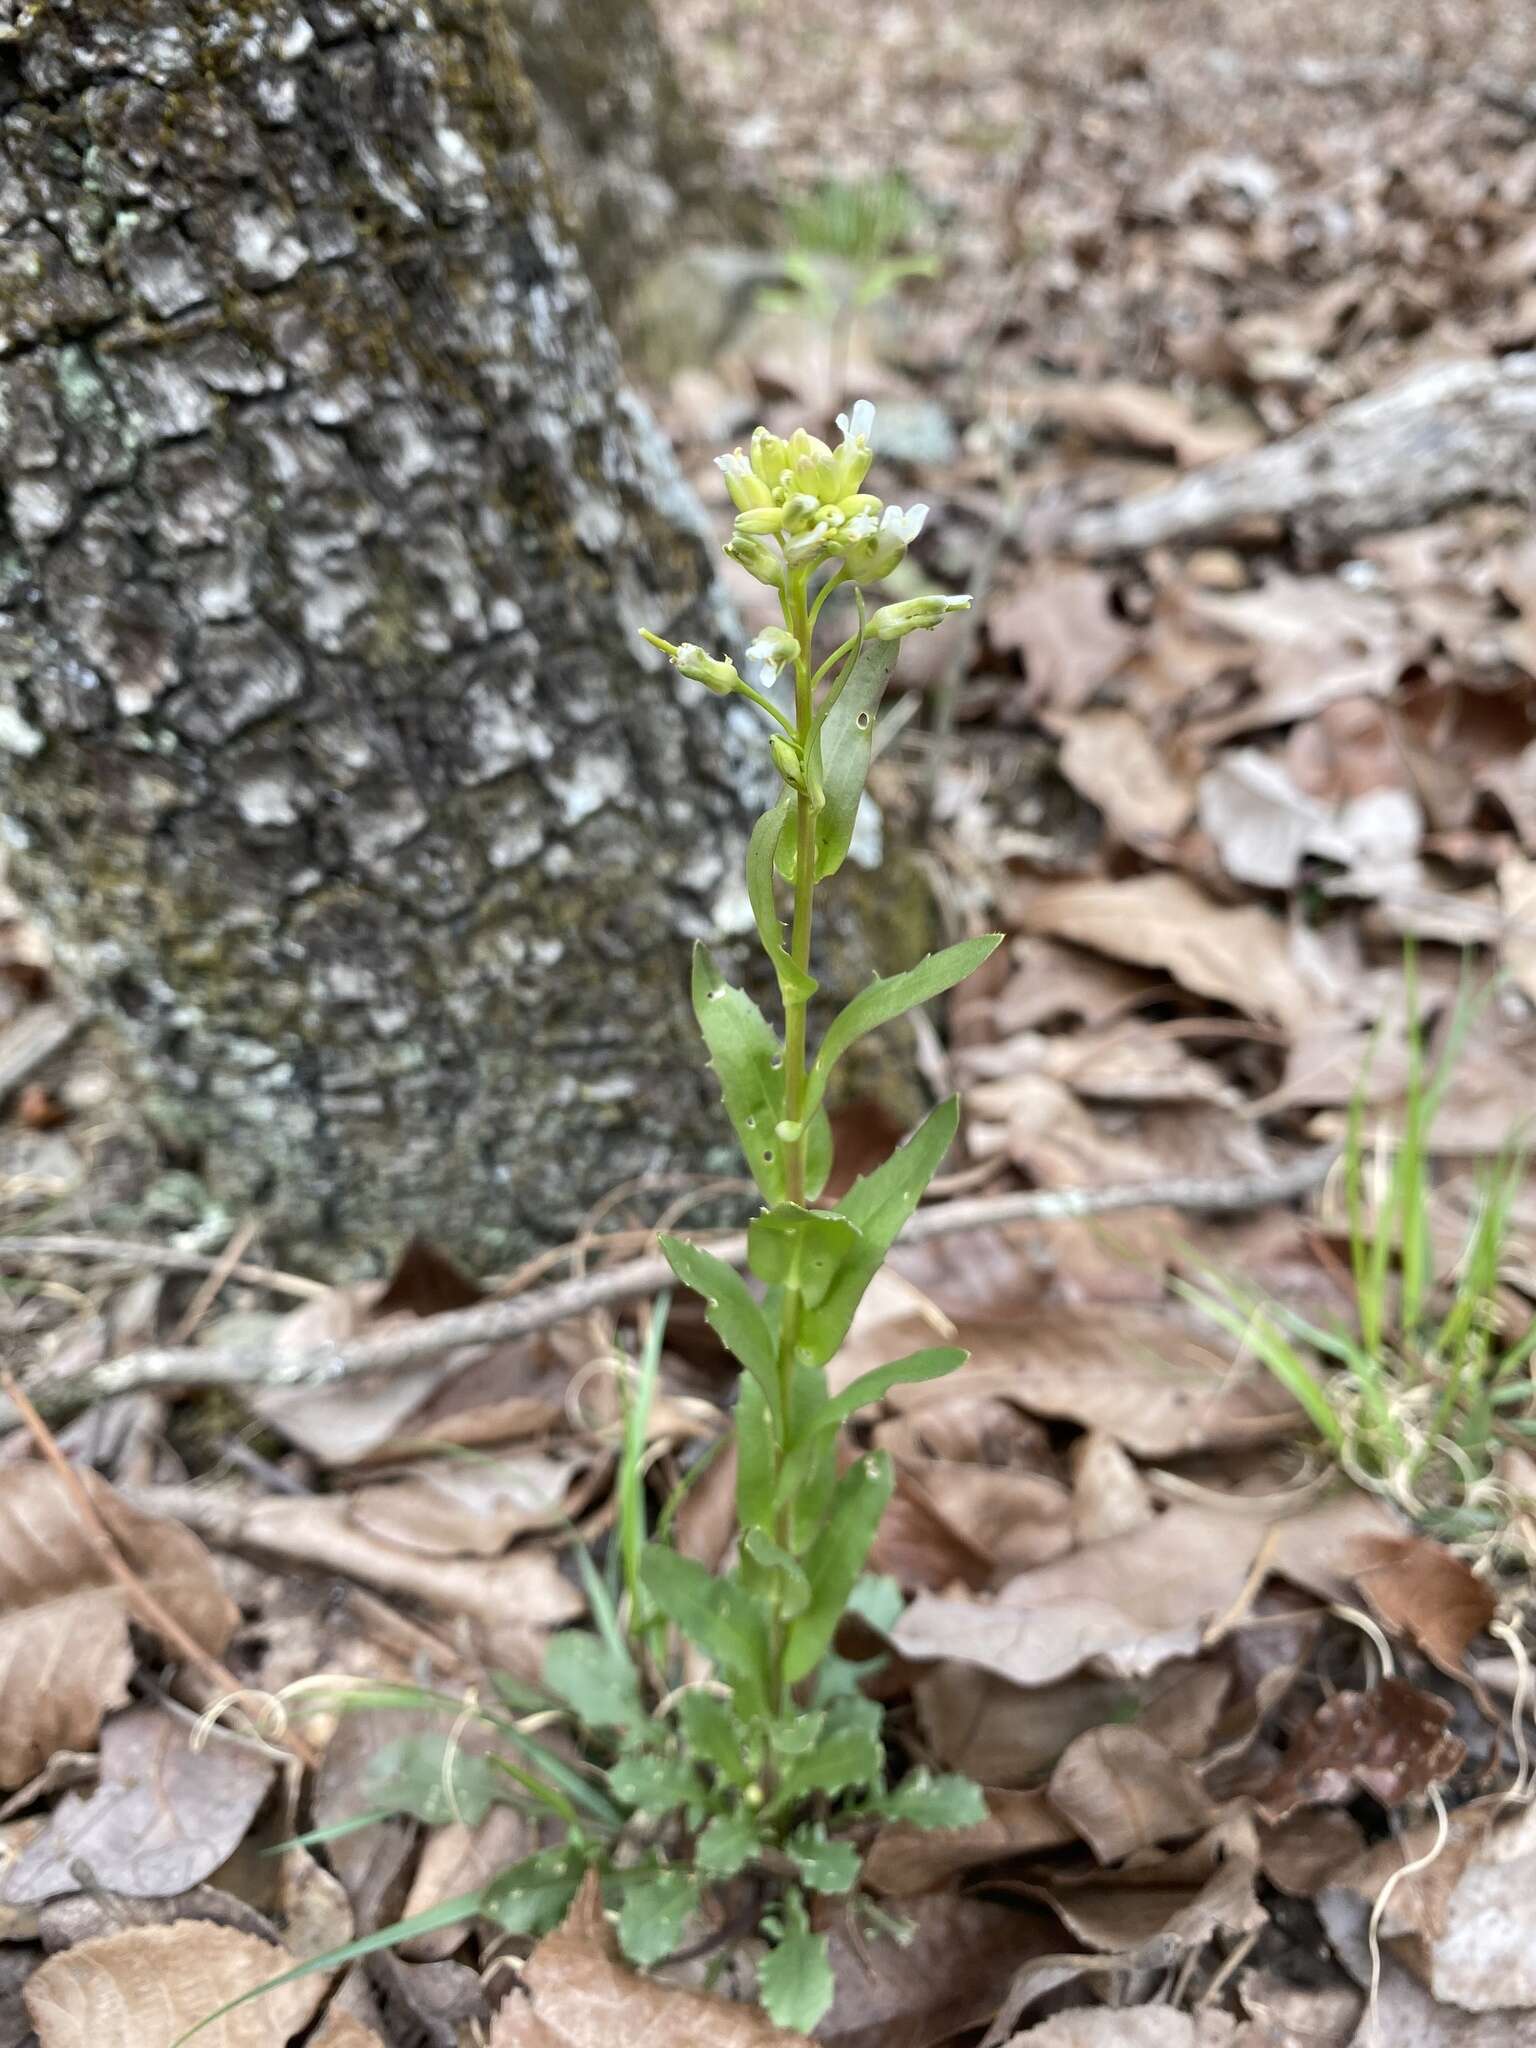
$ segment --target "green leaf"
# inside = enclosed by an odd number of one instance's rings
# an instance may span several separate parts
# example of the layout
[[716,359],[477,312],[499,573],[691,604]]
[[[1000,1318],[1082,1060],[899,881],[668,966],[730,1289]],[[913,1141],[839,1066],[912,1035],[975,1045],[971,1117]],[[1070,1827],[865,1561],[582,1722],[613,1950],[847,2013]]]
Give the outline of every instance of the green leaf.
[[781,800],[758,820],[750,837],[746,863],[746,876],[749,900],[762,944],[775,969],[783,995],[807,1002],[819,986],[810,974],[798,966],[783,945],[783,931],[774,900],[775,855],[786,827],[792,832],[796,801],[792,792],[786,791]]
[[808,2035],[831,2007],[835,1990],[826,1936],[811,1932],[803,1895],[792,1889],[784,1900],[784,1929],[776,1946],[758,1963],[759,1997],[770,2018],[779,2026]]
[[669,1868],[626,1877],[624,1893],[618,1919],[618,1934],[621,1948],[629,1960],[642,1967],[653,1966],[678,1949],[684,1925],[699,1901],[700,1885],[687,1871]]
[[805,1570],[811,1586],[808,1608],[790,1626],[784,1657],[784,1669],[787,1682],[794,1683],[807,1676],[827,1649],[864,1563],[894,1486],[894,1473],[889,1455],[879,1451],[861,1458],[839,1480],[827,1521],[805,1557]]
[[855,1788],[862,1791],[879,1782],[883,1767],[883,1754],[877,1732],[870,1726],[851,1725],[829,1732],[810,1754],[785,1764],[774,1806],[776,1810],[787,1810],[813,1792],[821,1791],[831,1795]]
[[728,1348],[759,1385],[777,1422],[779,1401],[777,1365],[774,1342],[766,1317],[739,1273],[708,1251],[675,1237],[664,1236],[659,1239],[661,1250],[678,1277],[705,1300],[707,1321]]
[[658,1817],[680,1808],[697,1806],[703,1798],[703,1784],[696,1771],[685,1759],[643,1751],[621,1757],[607,1774],[613,1796],[639,1813]]
[[722,1098],[749,1169],[768,1202],[782,1201],[785,1193],[784,1146],[775,1131],[784,1114],[781,1044],[752,997],[730,984],[718,972],[707,949],[700,943],[694,949],[692,983],[693,1007],[721,1088]]
[[795,1287],[808,1307],[823,1301],[841,1266],[858,1245],[859,1232],[843,1215],[810,1211],[793,1203],[783,1202],[754,1218],[748,1228],[749,1260],[753,1273],[767,1285]]
[[734,1580],[714,1576],[698,1562],[652,1544],[642,1558],[642,1581],[663,1613],[734,1682],[744,1714],[762,1712],[766,1700],[767,1644],[765,1619]]
[[879,1634],[889,1635],[904,1610],[906,1601],[899,1581],[891,1575],[863,1574],[855,1584],[848,1602],[849,1611],[861,1617]]
[[470,1753],[446,1733],[423,1733],[402,1737],[379,1750],[370,1761],[362,1779],[369,1805],[412,1817],[437,1827],[457,1818],[474,1827],[484,1819],[491,1806],[507,1797],[507,1786],[490,1757]]
[[852,671],[816,733],[825,802],[816,819],[816,880],[835,874],[846,858],[871,762],[876,713],[899,649],[899,642],[867,639],[854,661]]
[[987,1818],[987,1808],[981,1789],[969,1779],[955,1773],[934,1777],[925,1770],[917,1770],[892,1792],[885,1793],[871,1803],[871,1810],[891,1820],[904,1821],[920,1829],[941,1830],[978,1825]]
[[723,1879],[735,1876],[757,1855],[763,1845],[755,1819],[744,1810],[714,1817],[697,1840],[696,1859],[698,1868],[708,1876]]
[[825,1824],[806,1822],[795,1830],[786,1841],[785,1848],[803,1880],[812,1890],[825,1894],[839,1894],[849,1891],[857,1880],[860,1868],[859,1852],[855,1844],[845,1839],[829,1840]]
[[920,1383],[948,1375],[965,1363],[970,1353],[957,1347],[936,1347],[914,1353],[890,1364],[873,1369],[859,1376],[837,1395],[832,1397],[816,1420],[815,1427],[818,1432],[836,1428],[863,1407],[879,1399],[895,1385]]
[[553,1929],[563,1919],[585,1872],[585,1860],[576,1849],[567,1846],[545,1850],[501,1872],[484,1890],[479,1910],[509,1934],[540,1935]]
[[831,1172],[834,1149],[830,1121],[826,1111],[823,1107],[807,1120],[805,1154],[805,1191],[807,1201],[814,1202],[822,1195]]
[[616,1656],[612,1646],[585,1630],[561,1630],[550,1639],[545,1655],[544,1676],[545,1685],[590,1728],[616,1727],[627,1731],[645,1728],[649,1717],[641,1698],[636,1670],[628,1655]]
[[915,966],[895,975],[876,979],[853,998],[829,1027],[808,1079],[805,1106],[807,1116],[821,1104],[831,1073],[844,1053],[861,1037],[960,983],[982,964],[1002,941],[1003,935],[998,932],[962,942],[926,957]]
[[843,1340],[861,1297],[916,1205],[953,1141],[960,1108],[955,1097],[933,1109],[905,1144],[889,1160],[854,1184],[840,1204],[841,1212],[860,1231],[861,1243],[843,1266],[825,1300],[802,1317],[801,1346],[805,1354],[820,1364],[831,1358]]
[[780,1583],[777,1603],[782,1619],[791,1620],[805,1611],[811,1600],[811,1587],[804,1571],[796,1560],[760,1528],[748,1531],[743,1544],[744,1551],[761,1568],[776,1575]]
[[684,1743],[692,1757],[712,1765],[732,1785],[743,1788],[752,1781],[754,1774],[742,1733],[725,1702],[700,1688],[689,1688],[677,1702]]

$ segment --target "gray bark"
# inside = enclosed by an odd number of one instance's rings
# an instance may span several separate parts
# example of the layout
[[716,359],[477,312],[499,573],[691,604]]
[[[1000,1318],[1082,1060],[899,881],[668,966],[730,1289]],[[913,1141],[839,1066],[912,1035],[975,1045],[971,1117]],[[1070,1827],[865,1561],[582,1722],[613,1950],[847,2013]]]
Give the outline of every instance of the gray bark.
[[622,383],[611,342],[552,210],[532,96],[505,14],[479,0],[43,0],[0,44],[0,796],[14,880],[89,998],[122,1018],[141,1059],[151,1111],[230,1208],[269,1207],[287,1245],[375,1248],[419,1228],[476,1260],[499,1261],[574,1228],[593,1199],[633,1173],[701,1159],[718,1135],[686,1003],[688,942],[709,930],[740,853],[749,755],[738,715],[657,667],[635,635],[641,623],[710,643],[725,633],[705,540],[664,444]]
[[1089,556],[1116,556],[1172,543],[1227,538],[1260,521],[1285,521],[1313,550],[1335,549],[1367,534],[1417,526],[1470,499],[1531,503],[1536,496],[1536,353],[1483,362],[1463,361],[1433,365],[1368,397],[1340,406],[1311,427],[1266,448],[1205,466],[1166,488],[1073,514],[1050,539],[1066,551]]

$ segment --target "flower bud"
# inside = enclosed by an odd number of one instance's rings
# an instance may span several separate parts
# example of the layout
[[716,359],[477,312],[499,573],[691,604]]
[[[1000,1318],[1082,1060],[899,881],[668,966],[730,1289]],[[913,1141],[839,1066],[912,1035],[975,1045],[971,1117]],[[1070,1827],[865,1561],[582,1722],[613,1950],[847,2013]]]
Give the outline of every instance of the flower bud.
[[788,447],[782,439],[762,426],[757,426],[752,437],[749,461],[752,472],[771,491],[779,482],[790,461]]
[[828,540],[829,529],[825,523],[819,523],[813,528],[782,542],[785,562],[791,567],[797,568],[816,565],[834,551],[835,544]]
[[770,737],[769,743],[771,754],[785,783],[798,792],[806,791],[804,763],[798,751],[786,736],[775,734]]
[[792,471],[797,488],[812,497],[818,504],[834,502],[850,488],[842,484],[843,464],[825,442],[801,428],[795,431],[788,444]]
[[783,588],[783,566],[779,556],[767,541],[755,535],[743,534],[738,531],[722,550],[758,581],[775,588]]
[[735,522],[735,531],[742,534],[766,536],[777,533],[784,525],[784,513],[782,508],[771,504],[767,504],[739,512]]
[[770,505],[772,501],[768,485],[754,473],[746,456],[739,449],[715,458],[717,467],[722,471],[730,497],[740,513]]
[[873,461],[872,441],[875,413],[874,405],[866,399],[855,402],[851,414],[839,414],[836,422],[844,437],[837,452],[839,472],[838,497],[857,491]]
[[949,614],[969,610],[973,599],[968,595],[924,596],[887,605],[876,611],[869,621],[868,632],[878,640],[897,640],[913,631],[935,627]]
[[666,655],[682,675],[701,683],[716,694],[729,695],[741,685],[741,678],[732,661],[710,655],[693,643],[673,644],[642,628],[641,637]]
[[771,686],[783,669],[793,666],[798,658],[800,650],[796,637],[785,628],[764,628],[746,649],[748,658],[762,663],[764,682]]

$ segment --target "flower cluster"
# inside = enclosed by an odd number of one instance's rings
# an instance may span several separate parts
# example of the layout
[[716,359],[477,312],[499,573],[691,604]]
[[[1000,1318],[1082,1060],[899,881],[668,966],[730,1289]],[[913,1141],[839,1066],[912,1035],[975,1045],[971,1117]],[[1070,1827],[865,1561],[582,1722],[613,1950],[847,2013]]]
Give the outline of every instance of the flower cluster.
[[840,562],[839,581],[862,585],[890,576],[922,529],[928,507],[918,504],[904,511],[861,489],[873,458],[874,406],[863,399],[836,421],[844,436],[836,450],[801,427],[786,440],[759,425],[747,453],[739,449],[717,458],[737,513],[733,536],[725,551],[762,582],[782,589],[787,571],[815,568],[834,559]]

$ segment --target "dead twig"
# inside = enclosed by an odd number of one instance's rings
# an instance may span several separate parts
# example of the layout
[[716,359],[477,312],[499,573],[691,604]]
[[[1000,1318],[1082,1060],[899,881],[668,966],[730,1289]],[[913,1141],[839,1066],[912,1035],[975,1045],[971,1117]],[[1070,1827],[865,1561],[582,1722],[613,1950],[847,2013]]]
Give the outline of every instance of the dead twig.
[[171,1340],[174,1345],[186,1345],[199,1329],[224,1286],[233,1275],[258,1226],[256,1217],[248,1217],[232,1236],[218,1257],[213,1270],[204,1279],[172,1332]]
[[[519,1339],[590,1310],[641,1300],[674,1283],[670,1266],[654,1254],[514,1297],[428,1317],[345,1343],[320,1344],[284,1357],[268,1347],[138,1350],[33,1388],[34,1399],[52,1414],[146,1387],[322,1387],[365,1375],[401,1373],[450,1351]],[[1007,1224],[1083,1218],[1146,1207],[1171,1206],[1195,1212],[1236,1213],[1296,1199],[1321,1185],[1337,1154],[1325,1148],[1275,1174],[1227,1178],[1173,1177],[1105,1187],[1006,1194],[937,1204],[919,1211],[906,1226],[904,1241],[914,1242]],[[746,1264],[745,1232],[711,1242],[715,1255],[738,1269]],[[0,1407],[0,1431],[18,1426],[20,1415]]]
[[[210,1275],[223,1270],[224,1254],[212,1257],[169,1246],[88,1234],[41,1234],[0,1237],[0,1270],[17,1271],[49,1258],[123,1264],[137,1269]],[[324,1282],[258,1265],[237,1263],[223,1272],[223,1278],[301,1299],[318,1298],[329,1290]]]
[[[79,1471],[69,1461],[42,1417],[10,1370],[0,1368],[0,1382],[43,1459],[56,1471],[71,1496],[88,1540],[110,1576],[121,1586],[133,1617],[212,1683],[221,1697],[237,1697],[247,1690],[219,1659],[203,1648],[167,1610],[131,1568],[105,1524]],[[296,1735],[284,1733],[278,1739],[306,1768],[315,1769],[319,1761],[313,1750]]]

